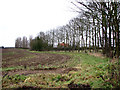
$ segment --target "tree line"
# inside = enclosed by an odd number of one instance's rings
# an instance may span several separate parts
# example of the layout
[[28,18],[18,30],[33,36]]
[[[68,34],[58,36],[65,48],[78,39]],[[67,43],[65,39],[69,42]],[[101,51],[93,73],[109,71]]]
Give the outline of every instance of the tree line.
[[28,41],[26,36],[22,37],[24,38],[18,37],[15,41],[15,47],[18,48],[29,48],[29,41]]
[[[120,55],[120,2],[119,2],[115,0],[107,0],[107,2],[102,2],[102,0],[94,0],[87,2],[82,2],[79,0],[74,1],[76,2],[71,2],[77,9],[74,11],[79,13],[79,15],[78,16],[70,20],[68,24],[48,31],[44,33],[45,32],[40,32],[38,36],[34,39],[29,40],[29,46],[32,50],[50,50],[54,49],[56,50],[60,49],[72,51],[75,50],[81,51],[81,50],[86,52],[88,51],[93,52],[91,51],[97,52],[101,50],[103,54],[109,57],[113,57],[115,56],[118,58]],[[23,43],[24,42],[28,42],[24,37],[22,44],[18,44],[17,42],[21,41],[19,37],[19,40],[17,37],[16,41],[16,47],[21,47],[21,45],[25,47],[26,47],[26,43]],[[63,43],[62,42],[69,45],[68,46],[63,48],[54,45],[59,45],[59,43]],[[84,9],[82,8],[81,7],[81,6],[85,8]],[[41,46],[39,45],[44,44]]]

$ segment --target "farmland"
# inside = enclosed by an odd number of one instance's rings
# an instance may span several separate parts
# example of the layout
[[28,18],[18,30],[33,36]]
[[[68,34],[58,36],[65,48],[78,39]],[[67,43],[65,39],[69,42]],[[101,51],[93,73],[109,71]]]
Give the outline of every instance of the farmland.
[[[108,68],[112,68],[113,64],[110,63],[111,59],[103,56],[100,53],[96,55],[95,53],[71,52],[67,52],[61,51],[63,52],[55,51],[30,51],[27,49],[3,49],[2,52],[2,87],[5,88],[52,88],[109,88],[117,87],[119,86],[119,82],[117,82],[117,78],[117,77],[115,74],[111,79],[110,69]],[[110,82],[112,81],[116,81],[116,82]],[[114,62],[115,64],[115,59]]]

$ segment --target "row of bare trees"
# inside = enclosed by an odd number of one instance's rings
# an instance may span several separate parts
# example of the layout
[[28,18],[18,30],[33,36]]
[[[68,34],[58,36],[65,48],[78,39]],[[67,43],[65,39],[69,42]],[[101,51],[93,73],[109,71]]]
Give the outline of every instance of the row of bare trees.
[[32,40],[32,36],[30,36],[29,41],[25,35],[23,38],[19,37],[15,40],[15,47],[18,48],[29,48],[30,46],[30,41]]
[[[79,0],[76,1],[77,4],[73,3],[73,5],[74,5],[78,8],[80,13],[82,13],[82,18],[86,19],[88,22],[87,24],[85,20],[84,19],[86,26],[86,30],[84,29],[86,33],[86,39],[86,41],[88,36],[88,39],[91,38],[90,34],[92,34],[92,46],[94,47],[95,51],[97,47],[101,47],[103,51],[103,53],[107,55],[108,56],[109,56],[114,53],[118,58],[120,54],[120,27],[119,29],[120,25],[120,1],[114,0],[108,0],[105,2],[104,2],[101,0],[93,0],[87,3],[80,2]],[[85,10],[80,10],[82,9],[78,6],[77,5],[79,4],[85,7],[87,9]],[[89,31],[89,35],[87,35],[87,34]],[[90,45],[90,42],[89,43]]]
[[[40,32],[40,34],[36,37],[39,37],[46,41],[48,45],[53,47],[57,47],[58,44],[63,42],[69,45],[68,47],[64,47],[65,51],[66,50],[68,49],[69,51],[74,50],[79,50],[77,51],[84,50],[86,53],[89,49],[90,53],[92,51],[98,52],[96,51],[102,50],[103,54],[104,54],[111,57],[115,56],[119,57],[120,53],[120,2],[112,0],[107,0],[107,2],[103,2],[100,0],[92,0],[88,2],[82,2],[78,0],[74,1],[76,2],[71,2],[77,9],[74,11],[79,13],[79,16],[76,17],[69,21],[69,24],[59,27],[55,29],[50,30],[45,33],[44,32]],[[26,42],[26,38],[24,37],[22,42],[22,44],[17,43],[18,42],[22,41],[21,40],[20,38],[17,38],[16,42],[16,48],[17,47],[21,47],[21,45],[26,48],[26,44],[24,42]],[[84,10],[83,8],[84,6]]]
[[[82,49],[86,51],[87,50],[89,49],[90,51],[92,50],[96,52],[100,49],[102,49],[103,54],[104,54],[111,57],[115,56],[119,57],[120,53],[120,2],[111,0],[109,0],[106,2],[99,1],[95,0],[93,0],[89,2],[81,2],[78,0],[75,1],[77,2],[72,2],[73,5],[77,7],[76,13],[77,11],[79,14],[79,16],[69,21],[69,24],[66,25],[58,28],[56,29],[51,30],[47,32],[46,33],[48,44],[49,42],[53,47],[56,42],[57,44],[61,42],[68,43],[70,47],[70,49],[75,50],[77,49],[79,51]],[[81,4],[85,9],[80,8]]]

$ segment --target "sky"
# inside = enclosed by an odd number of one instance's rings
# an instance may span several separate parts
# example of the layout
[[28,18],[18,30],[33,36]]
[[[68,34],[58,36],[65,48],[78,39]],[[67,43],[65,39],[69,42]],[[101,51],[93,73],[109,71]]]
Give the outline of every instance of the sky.
[[70,0],[0,0],[0,46],[9,47],[14,47],[15,45],[15,41],[17,37],[21,37],[26,36],[28,39],[31,34],[34,37],[36,37],[39,32],[41,31],[45,32],[51,29],[53,29],[63,25],[66,25],[69,21],[71,19],[77,16],[78,14],[79,13],[72,12],[71,8],[72,6],[70,2]]

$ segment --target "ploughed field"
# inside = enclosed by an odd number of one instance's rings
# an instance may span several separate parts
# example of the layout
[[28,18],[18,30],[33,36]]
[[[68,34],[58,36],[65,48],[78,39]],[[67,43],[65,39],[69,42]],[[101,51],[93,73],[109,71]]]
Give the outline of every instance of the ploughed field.
[[43,51],[30,51],[27,49],[2,49],[2,87],[7,89],[10,88],[24,89],[43,88],[100,88],[114,87],[116,84],[115,85],[110,83],[109,78],[110,76],[108,72],[109,60],[111,59],[101,56],[99,52],[97,58],[94,52],[89,54],[81,52],[67,52]]
[[[40,53],[30,52],[26,50],[22,49],[3,49],[2,54],[2,63],[3,73],[3,77],[5,74],[12,75],[16,74],[25,75],[35,73],[49,73],[49,71],[53,72],[57,72],[61,73],[61,68],[65,67],[64,63],[66,62],[68,62],[66,61],[70,59],[70,56],[57,54],[44,53]],[[57,70],[58,69],[60,70]]]

